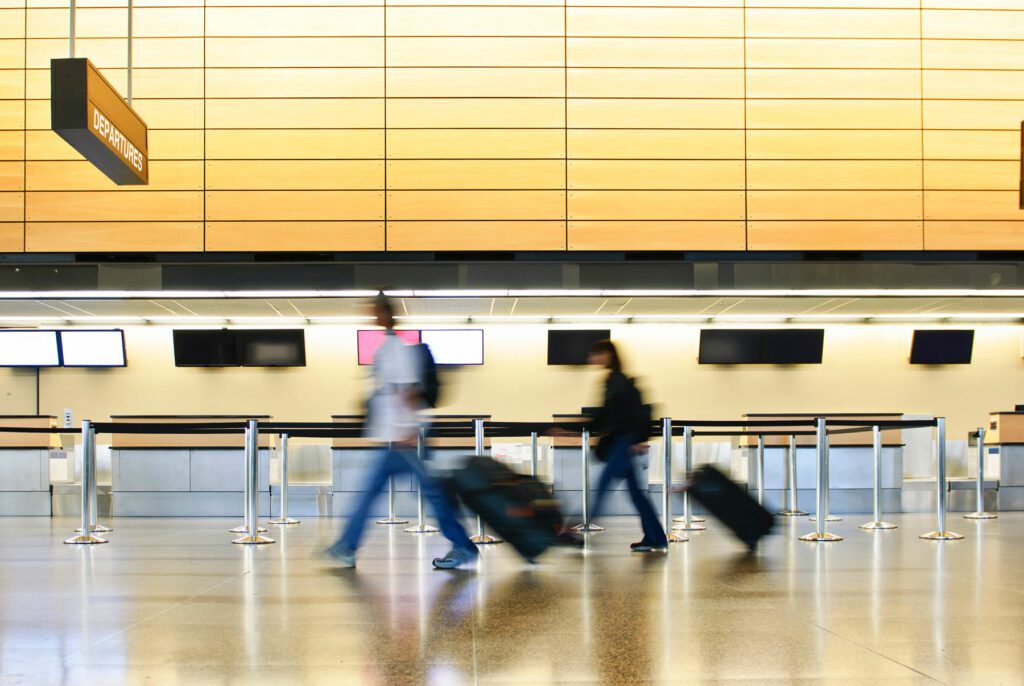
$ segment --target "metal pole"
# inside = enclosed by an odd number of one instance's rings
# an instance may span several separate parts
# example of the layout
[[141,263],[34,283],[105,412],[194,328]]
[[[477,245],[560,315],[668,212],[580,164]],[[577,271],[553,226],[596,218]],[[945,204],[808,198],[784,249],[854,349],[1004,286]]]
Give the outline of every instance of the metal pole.
[[789,445],[786,456],[786,471],[788,498],[788,504],[785,510],[778,513],[781,516],[803,516],[807,514],[805,511],[799,510],[798,505],[797,472],[797,439],[796,435],[791,435],[789,439]]
[[[683,492],[683,515],[680,523],[671,528],[676,531],[699,531],[706,530],[706,527],[699,523],[705,519],[693,516],[691,499],[688,491]],[[684,468],[688,476],[693,468],[692,458],[693,454],[692,437],[692,427],[686,426],[683,429],[683,455]],[[666,439],[667,451],[671,451],[671,427]],[[667,458],[670,459],[670,453]]]
[[977,431],[978,439],[977,437],[978,444],[976,492],[976,512],[964,515],[965,518],[981,520],[998,518],[996,514],[985,512],[984,501],[984,463],[986,450],[984,441],[985,431],[984,427],[979,427]]
[[[674,533],[672,522],[672,482],[673,460],[672,431],[672,422],[670,418],[662,418],[662,425],[664,465],[663,495],[662,510],[663,526],[669,543],[690,541],[687,535]],[[689,436],[690,427],[684,427],[684,434]],[[688,492],[684,492],[684,499],[688,497]]]
[[243,536],[231,542],[235,544],[264,544],[275,543],[274,539],[261,535],[260,531],[266,531],[258,526],[259,463],[259,437],[257,421],[250,419],[247,423],[245,434],[246,475],[247,479],[245,510],[247,531]]
[[859,527],[863,529],[880,530],[894,529],[898,526],[881,520],[882,462],[882,439],[880,427],[876,425],[872,427],[873,439],[874,474],[873,489],[873,520]]
[[[397,516],[397,493],[395,477],[393,474],[388,481],[388,516],[375,522],[378,524],[385,525],[392,525],[407,524],[408,520],[402,519]],[[393,444],[389,444],[389,450],[393,448]]]
[[538,461],[539,457],[538,438],[538,432],[531,432],[530,436],[531,456],[531,476],[536,479],[538,478]]
[[817,476],[816,493],[816,531],[800,537],[800,540],[815,542],[840,541],[842,537],[826,532],[827,512],[826,496],[828,488],[828,460],[826,419],[818,417],[816,429]]
[[946,530],[947,484],[946,469],[945,418],[936,418],[936,454],[937,468],[936,491],[937,504],[936,509],[938,530],[921,535],[920,538],[928,540],[956,540],[964,538],[961,534]]
[[[244,470],[243,493],[243,524],[230,530],[231,533],[243,534],[243,537],[249,533],[250,518],[252,514],[249,507],[250,499],[250,492],[252,489],[252,482],[250,470],[251,462],[249,453],[250,447],[250,427],[248,424],[244,430],[243,453]],[[267,532],[266,528],[257,527],[257,533]]]
[[[824,461],[826,472],[820,482],[824,488],[823,498],[824,508],[824,515],[827,522],[840,522],[843,518],[830,514],[830,474],[829,470],[830,454],[830,439],[826,431],[825,439],[824,456]],[[812,518],[817,519],[817,513]]]
[[764,473],[764,462],[765,440],[764,435],[758,435],[756,458],[757,462],[756,465],[758,486],[757,491],[758,503],[763,506],[765,494]]
[[126,99],[129,106],[132,104],[132,78],[133,56],[133,0],[128,0],[127,5],[127,76]]
[[70,0],[70,15],[69,38],[69,57],[74,58],[75,56],[76,21],[76,0]]
[[288,448],[289,434],[283,433],[279,435],[280,447],[281,480],[280,489],[280,499],[279,518],[270,521],[271,524],[280,525],[292,525],[300,523],[301,521],[290,518],[288,512],[289,483],[288,472]]
[[[90,504],[89,508],[90,514],[90,520],[89,531],[96,533],[109,533],[114,529],[98,524],[97,518],[98,516],[97,493],[98,487],[96,473],[95,432],[94,428],[90,427],[90,459],[92,466],[92,478],[89,484],[89,494]],[[80,532],[84,529],[78,528],[75,532]],[[83,440],[83,451],[85,445]]]
[[[440,530],[436,527],[426,524],[425,519],[424,486],[423,482],[419,482],[417,490],[417,524],[404,530],[409,533],[432,533]],[[422,466],[425,462],[425,430],[421,427],[417,435],[417,458]]]
[[81,503],[81,526],[80,533],[65,541],[66,544],[103,544],[109,541],[93,534],[90,530],[90,524],[93,519],[92,510],[92,499],[90,495],[90,488],[95,479],[95,434],[90,420],[82,420],[82,446],[81,469],[82,474]]
[[590,433],[588,429],[583,429],[581,433],[581,453],[582,495],[583,523],[572,528],[576,531],[584,533],[601,531],[605,529],[592,523],[590,519],[591,502],[590,497],[591,482],[590,473]]
[[[499,537],[486,534],[484,527],[484,523],[481,517],[477,514],[477,535],[470,537],[471,541],[477,544],[491,544],[502,543],[504,540]],[[475,454],[482,457],[485,453],[485,443],[484,422],[484,418],[477,418],[473,420],[474,424]]]

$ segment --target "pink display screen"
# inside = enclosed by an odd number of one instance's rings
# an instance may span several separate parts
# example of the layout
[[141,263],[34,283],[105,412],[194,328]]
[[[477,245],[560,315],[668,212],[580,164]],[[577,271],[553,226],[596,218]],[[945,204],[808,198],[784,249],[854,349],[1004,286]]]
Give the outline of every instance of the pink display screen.
[[[357,352],[359,365],[372,365],[378,348],[383,344],[386,333],[382,328],[373,330],[357,330]],[[407,344],[416,344],[420,342],[421,334],[420,330],[396,330],[395,334]]]

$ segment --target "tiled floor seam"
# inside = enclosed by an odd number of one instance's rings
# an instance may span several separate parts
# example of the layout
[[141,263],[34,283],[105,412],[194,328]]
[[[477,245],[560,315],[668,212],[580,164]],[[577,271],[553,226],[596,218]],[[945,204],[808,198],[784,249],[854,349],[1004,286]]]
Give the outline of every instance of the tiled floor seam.
[[911,671],[921,676],[946,686],[950,686],[950,684],[909,665],[903,663],[870,647],[811,621],[813,626],[831,635],[848,642],[868,652]]

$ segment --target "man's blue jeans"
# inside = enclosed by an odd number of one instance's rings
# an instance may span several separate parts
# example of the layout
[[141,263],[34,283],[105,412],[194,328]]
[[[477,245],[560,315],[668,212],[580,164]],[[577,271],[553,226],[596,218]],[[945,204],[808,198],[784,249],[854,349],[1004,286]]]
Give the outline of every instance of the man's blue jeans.
[[382,452],[382,456],[370,478],[366,488],[361,494],[344,532],[331,549],[341,551],[356,551],[360,545],[371,506],[391,476],[403,473],[412,473],[418,480],[426,501],[430,504],[443,535],[451,541],[455,550],[469,557],[475,557],[478,551],[457,518],[454,504],[441,490],[437,483],[428,475],[413,449],[386,448]]
[[644,541],[654,545],[667,545],[666,534],[659,521],[656,513],[646,494],[640,489],[633,457],[631,451],[632,445],[636,442],[632,436],[626,435],[614,439],[608,453],[608,460],[598,482],[596,495],[591,512],[591,521],[595,520],[600,513],[610,486],[613,480],[625,479],[630,497],[640,516]]

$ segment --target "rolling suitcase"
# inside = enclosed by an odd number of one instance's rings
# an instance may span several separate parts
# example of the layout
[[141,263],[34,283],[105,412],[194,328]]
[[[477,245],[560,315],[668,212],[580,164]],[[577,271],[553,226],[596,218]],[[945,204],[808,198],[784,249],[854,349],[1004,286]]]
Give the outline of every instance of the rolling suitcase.
[[753,551],[759,540],[773,529],[775,517],[764,508],[741,487],[732,481],[724,474],[710,465],[705,465],[691,473],[688,490],[692,496],[727,527]]
[[488,457],[474,456],[460,469],[454,471],[446,480],[447,487],[488,525],[528,560],[532,561],[558,540],[563,524],[562,514],[552,493],[546,486],[532,477],[516,473],[504,465]]

